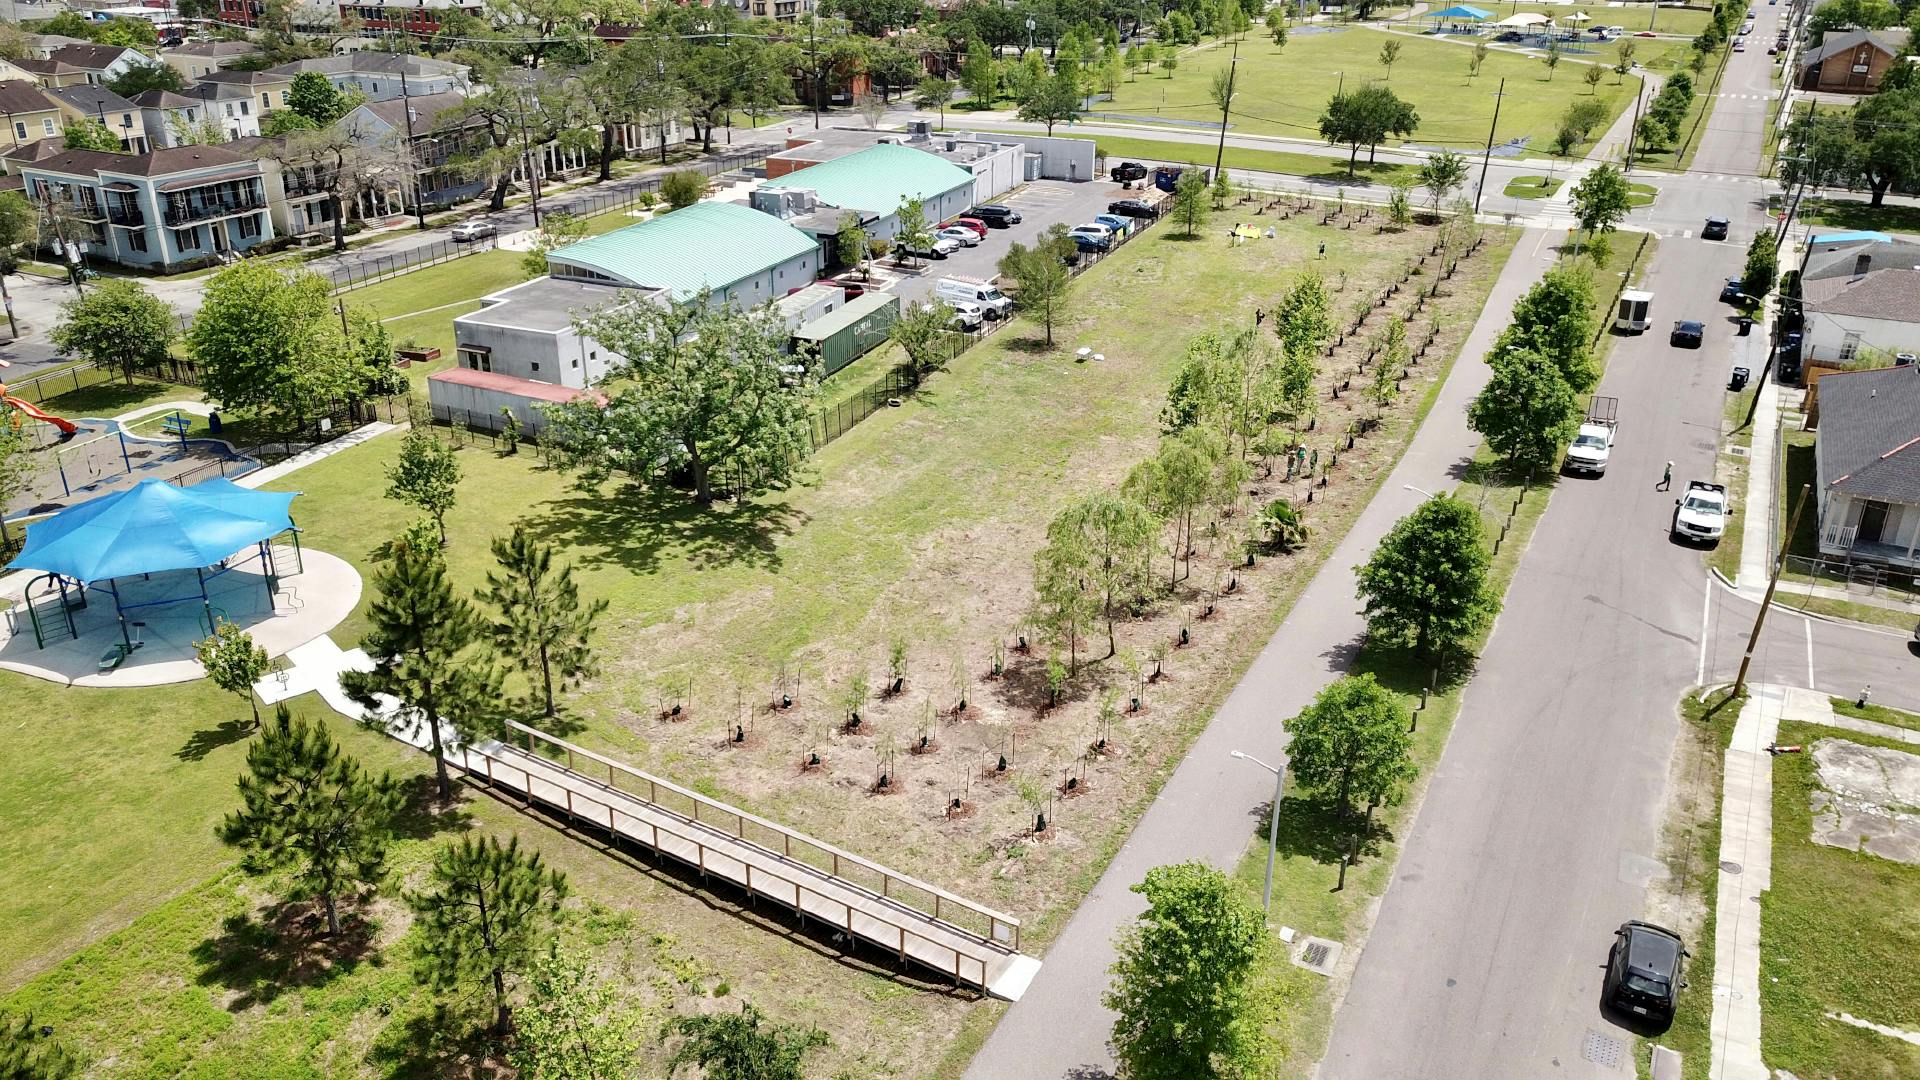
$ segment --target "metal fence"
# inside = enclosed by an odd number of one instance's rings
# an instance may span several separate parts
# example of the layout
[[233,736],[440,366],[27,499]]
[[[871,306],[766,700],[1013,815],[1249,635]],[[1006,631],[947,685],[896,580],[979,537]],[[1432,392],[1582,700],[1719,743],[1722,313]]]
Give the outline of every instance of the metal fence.
[[494,249],[495,241],[490,237],[470,242],[456,243],[449,239],[440,239],[401,251],[357,256],[346,254],[329,257],[341,260],[340,265],[315,271],[330,279],[337,291],[345,291],[377,282],[395,274],[433,266],[466,256]]
[[[119,369],[100,366],[90,361],[7,385],[7,394],[35,404],[45,404],[51,399],[83,389],[116,381],[125,381],[125,376]],[[194,387],[201,385],[197,366],[188,360],[171,359],[164,364],[136,372],[136,379],[144,378]]]

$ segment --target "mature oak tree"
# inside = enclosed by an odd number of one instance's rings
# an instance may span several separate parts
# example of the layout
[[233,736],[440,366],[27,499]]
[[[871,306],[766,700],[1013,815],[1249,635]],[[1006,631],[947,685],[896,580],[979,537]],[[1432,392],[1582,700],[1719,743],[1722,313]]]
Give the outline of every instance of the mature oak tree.
[[1359,597],[1364,600],[1370,636],[1385,641],[1412,639],[1416,650],[1422,657],[1469,641],[1487,626],[1500,605],[1487,576],[1491,559],[1479,513],[1472,504],[1446,495],[1427,499],[1416,510],[1399,520],[1357,572]]

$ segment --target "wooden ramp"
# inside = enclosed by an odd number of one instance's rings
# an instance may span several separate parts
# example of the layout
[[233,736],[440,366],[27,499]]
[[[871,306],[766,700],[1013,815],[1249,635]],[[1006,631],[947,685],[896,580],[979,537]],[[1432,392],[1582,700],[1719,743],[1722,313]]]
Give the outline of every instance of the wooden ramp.
[[448,761],[473,776],[683,862],[704,874],[726,879],[756,898],[767,898],[891,953],[1000,998],[1016,1002],[1039,969],[1040,961],[1020,953],[1020,921],[827,844],[521,724],[512,723],[510,737],[525,740],[524,747],[491,740],[447,752]]

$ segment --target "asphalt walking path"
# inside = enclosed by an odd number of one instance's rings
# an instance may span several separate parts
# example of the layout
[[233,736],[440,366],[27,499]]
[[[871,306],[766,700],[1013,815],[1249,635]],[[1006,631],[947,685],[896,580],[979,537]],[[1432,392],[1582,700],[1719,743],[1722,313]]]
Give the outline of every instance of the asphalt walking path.
[[1112,1059],[1105,1046],[1113,1016],[1101,1006],[1116,934],[1145,908],[1141,898],[1128,890],[1155,866],[1197,859],[1230,869],[1245,852],[1271,799],[1272,776],[1228,754],[1237,749],[1273,762],[1283,754],[1283,724],[1348,667],[1366,629],[1355,593],[1354,568],[1365,561],[1381,535],[1426,497],[1406,487],[1441,491],[1456,485],[1480,440],[1466,428],[1465,407],[1488,379],[1484,353],[1507,323],[1514,303],[1553,263],[1552,233],[1534,229],[1523,234],[1427,418],[1402,458],[1196,742],[1046,956],[1044,966],[1023,999],[1009,1010],[964,1075],[975,1080],[1003,1080],[1008,1077],[1091,1079],[1111,1073]]

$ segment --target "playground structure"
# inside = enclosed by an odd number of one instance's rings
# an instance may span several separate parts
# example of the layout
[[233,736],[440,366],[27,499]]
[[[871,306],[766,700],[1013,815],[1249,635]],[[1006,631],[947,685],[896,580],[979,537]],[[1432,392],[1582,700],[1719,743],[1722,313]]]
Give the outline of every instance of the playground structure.
[[[62,440],[69,439],[78,431],[77,425],[67,420],[48,413],[31,403],[19,398],[8,395],[4,381],[0,381],[0,409],[7,410],[7,420],[17,428],[21,422],[13,417],[13,413],[54,426],[60,431]],[[0,359],[0,370],[11,366],[9,362]]]
[[63,422],[74,430],[56,437],[49,428],[29,452],[37,465],[24,490],[0,511],[7,519],[44,516],[131,487],[148,478],[174,480],[197,470],[215,471],[230,478],[258,469],[260,462],[240,454],[225,440],[186,437],[182,424],[165,424],[166,435],[152,437],[133,434],[121,420],[83,418]]
[[[192,646],[224,620],[241,625],[272,653],[281,653],[333,627],[350,612],[359,595],[359,575],[335,557],[304,551],[288,510],[296,494],[250,491],[219,477],[185,489],[150,478],[133,487],[62,512],[28,527],[26,547],[7,568],[37,572],[12,577],[6,628],[0,635],[0,666],[63,682],[96,685],[143,685],[201,677]],[[288,579],[310,586],[311,603]],[[111,635],[102,653],[100,638]]]

